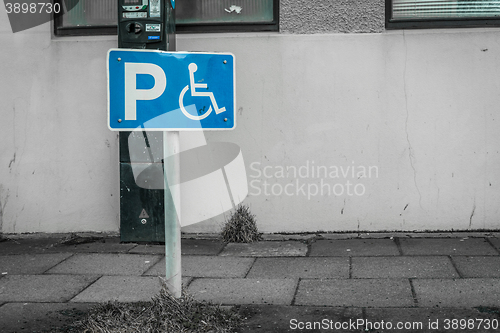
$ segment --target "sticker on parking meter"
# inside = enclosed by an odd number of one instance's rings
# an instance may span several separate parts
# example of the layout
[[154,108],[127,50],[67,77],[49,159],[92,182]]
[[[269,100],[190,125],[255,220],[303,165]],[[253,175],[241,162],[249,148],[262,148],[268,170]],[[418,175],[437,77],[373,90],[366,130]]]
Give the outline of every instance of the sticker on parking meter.
[[160,32],[161,30],[161,24],[146,24],[146,31],[149,32]]
[[150,17],[160,17],[161,13],[160,8],[160,1],[158,0],[151,0],[150,7]]
[[145,12],[125,12],[124,14],[123,12],[123,17],[126,18],[147,18],[147,13]]
[[38,0],[34,2],[30,0],[4,0],[5,9],[8,16],[13,33],[18,32],[32,28],[50,21],[53,17],[58,18],[74,8],[77,8],[82,5],[79,0],[64,0],[60,2],[55,2],[51,0]]

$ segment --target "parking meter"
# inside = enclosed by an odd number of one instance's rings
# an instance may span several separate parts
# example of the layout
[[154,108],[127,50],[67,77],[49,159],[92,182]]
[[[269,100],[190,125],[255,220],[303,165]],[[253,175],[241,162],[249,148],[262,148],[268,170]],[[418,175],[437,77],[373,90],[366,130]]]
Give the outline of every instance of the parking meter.
[[171,0],[118,0],[118,48],[151,49],[167,51],[171,51],[175,50],[175,22],[173,9]]
[[[121,240],[125,242],[165,242],[164,197],[165,191],[161,189],[143,189],[136,184],[133,171],[133,165],[129,151],[129,140],[131,133],[122,131],[119,135],[120,161],[120,230]],[[175,0],[118,0],[118,48],[147,49],[166,51],[175,51]],[[162,140],[163,132],[149,132],[148,137],[152,140]],[[149,152],[149,141],[146,147],[142,148]],[[142,132],[138,132],[133,134],[141,136]],[[175,209],[173,201],[170,206]]]

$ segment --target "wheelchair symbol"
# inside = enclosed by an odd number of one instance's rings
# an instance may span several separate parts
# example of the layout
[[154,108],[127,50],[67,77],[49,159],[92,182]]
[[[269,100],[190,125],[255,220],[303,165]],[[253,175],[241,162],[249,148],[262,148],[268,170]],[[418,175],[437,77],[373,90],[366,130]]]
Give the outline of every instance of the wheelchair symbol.
[[[212,105],[214,106],[214,109],[217,115],[218,114],[226,111],[225,107],[219,108],[213,93],[211,92],[206,92],[196,91],[196,89],[207,89],[208,85],[194,82],[194,74],[198,68],[194,62],[188,65],[190,80],[190,84],[184,87],[180,94],[179,99],[179,104],[180,108],[184,115],[190,119],[195,120],[201,120],[209,116],[212,111]],[[184,96],[191,86],[191,96],[196,97],[209,97],[212,103],[209,108],[207,112],[200,116],[195,116],[191,114],[185,109],[183,101]]]

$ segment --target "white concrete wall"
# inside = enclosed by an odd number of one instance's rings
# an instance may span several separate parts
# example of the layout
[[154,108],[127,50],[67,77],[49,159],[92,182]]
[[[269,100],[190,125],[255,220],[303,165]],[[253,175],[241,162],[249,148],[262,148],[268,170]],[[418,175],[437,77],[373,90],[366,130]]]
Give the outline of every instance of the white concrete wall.
[[[499,229],[500,134],[498,130],[500,29],[447,30],[395,31],[372,34],[319,34],[315,35],[253,34],[182,35],[178,37],[178,50],[225,51],[236,54],[238,126],[233,132],[207,133],[208,140],[235,142],[242,148],[250,184],[250,196],[245,200],[257,217],[262,232],[279,232],[359,230],[402,230]],[[116,45],[116,37],[53,38],[48,24],[23,32],[12,34],[4,11],[0,11],[0,133],[0,230],[6,233],[92,231],[119,231],[119,189],[117,135],[106,127],[106,51]],[[330,176],[335,168],[372,167],[372,176],[359,178],[350,174],[336,178],[311,176],[312,166],[327,168]],[[341,195],[314,193],[322,181],[338,191],[349,182],[364,195]],[[223,216],[186,228],[188,232],[217,232]],[[293,167],[305,173],[309,164],[309,176],[296,178],[279,174],[280,168]],[[269,196],[264,193],[264,180],[268,183]],[[290,194],[276,195],[284,189]]]
[[[498,124],[500,37],[498,29],[432,30],[404,32],[398,31],[375,34],[287,35],[222,38],[216,40],[202,37],[182,38],[179,44],[187,48],[230,50],[236,54],[238,74],[238,104],[240,111],[237,130],[229,134],[218,134],[217,139],[230,139],[242,147],[248,170],[251,196],[247,200],[260,222],[259,227],[266,232],[286,231],[498,229],[500,168]],[[312,176],[312,164],[330,169],[355,167],[357,175],[336,178]],[[337,184],[358,184],[358,194],[365,190],[364,195],[328,195],[326,186],[321,196],[321,179],[331,187]],[[303,167],[303,179],[280,175],[279,168],[288,166]],[[376,167],[371,174],[357,180],[360,167]],[[208,223],[199,225],[197,230],[210,230]],[[275,178],[260,174],[266,166],[267,175],[274,173]],[[268,196],[264,192],[264,181],[268,181]],[[309,161],[310,176],[304,174]],[[277,194],[287,189],[289,195],[272,195]]]
[[50,23],[13,35],[5,11],[0,10],[0,40],[2,44],[0,55],[0,130],[1,135],[0,154],[0,223],[3,233],[41,232],[64,232],[88,230],[97,231],[115,231],[119,229],[118,208],[117,135],[106,129],[106,71],[105,56],[107,49],[114,44],[108,37],[106,41],[60,41],[51,39]]

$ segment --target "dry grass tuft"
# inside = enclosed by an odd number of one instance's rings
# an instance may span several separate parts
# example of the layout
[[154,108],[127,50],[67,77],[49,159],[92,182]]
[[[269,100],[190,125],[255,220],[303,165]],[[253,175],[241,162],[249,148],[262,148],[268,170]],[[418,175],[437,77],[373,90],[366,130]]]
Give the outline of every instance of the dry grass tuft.
[[255,218],[255,215],[251,214],[248,206],[243,205],[239,205],[226,222],[221,233],[222,238],[224,242],[229,242],[248,243],[260,240],[262,239],[261,235],[258,231]]
[[162,332],[183,333],[201,333],[205,332],[216,333],[225,333],[234,332],[241,325],[242,319],[234,310],[225,309],[213,304],[194,300],[191,296],[184,293],[182,297],[178,299],[172,297],[164,285],[159,294],[153,298],[151,302],[125,303],[110,302],[105,304],[99,305],[92,309],[84,319],[72,325],[71,329],[62,330],[58,332],[99,333],[158,333]]

